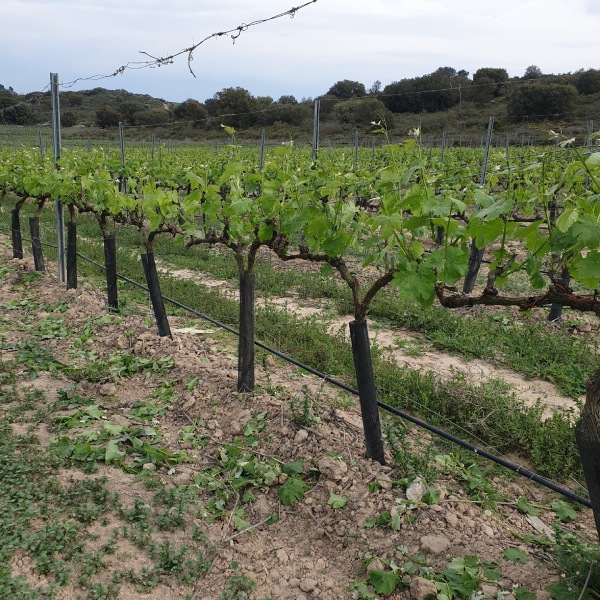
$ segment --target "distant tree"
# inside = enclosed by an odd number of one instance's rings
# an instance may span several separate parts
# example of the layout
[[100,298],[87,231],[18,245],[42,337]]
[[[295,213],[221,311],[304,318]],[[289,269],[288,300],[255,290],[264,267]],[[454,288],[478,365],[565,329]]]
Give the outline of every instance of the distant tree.
[[256,108],[256,110],[264,110],[269,108],[273,103],[273,98],[269,96],[259,96],[255,98]]
[[278,104],[298,104],[298,102],[294,95],[282,95],[277,101]]
[[419,91],[419,78],[411,78],[393,82],[385,86],[383,90],[383,102],[388,109],[395,113],[421,112],[421,97]]
[[90,90],[86,90],[81,92],[82,95],[87,96],[91,96],[95,95],[102,94],[109,92],[107,89],[99,87]]
[[496,84],[492,91],[493,91],[493,95],[497,96],[501,95],[504,89],[503,85],[508,81],[509,77],[507,70],[503,68],[481,68],[476,71],[473,76],[473,83],[478,84],[484,80],[486,81],[490,81]]
[[505,85],[509,78],[508,73],[504,68],[481,68],[474,73],[472,85],[467,92],[467,99],[479,105],[481,105],[491,101],[495,98],[502,96],[506,89]]
[[443,77],[452,78],[457,76],[458,74],[456,69],[452,67],[439,67],[437,70],[432,73],[432,75],[437,75]]
[[376,80],[371,86],[368,91],[368,94],[373,95],[379,94],[381,92],[382,86],[381,82],[380,80]]
[[532,65],[526,68],[523,78],[526,79],[535,79],[543,76],[543,73],[539,66],[533,65]]
[[342,100],[336,96],[328,94],[324,95],[319,97],[318,99],[320,102],[320,116],[321,120],[326,120],[332,112],[336,104]]
[[257,109],[257,102],[253,95],[246,89],[239,87],[230,87],[215,93],[212,99],[206,101],[205,105],[209,113],[214,116],[229,114],[230,116],[223,118],[223,122],[228,125],[238,128],[250,127],[258,121],[258,115],[254,114]]
[[70,110],[66,110],[62,112],[60,119],[61,126],[68,127],[74,127],[77,123],[77,116],[74,111]]
[[534,120],[543,120],[548,117],[569,112],[573,107],[577,94],[576,88],[571,85],[535,82],[516,87],[510,95],[507,108],[508,114],[512,116],[525,116]]
[[468,78],[469,74],[469,72],[463,69],[457,71],[457,76],[460,77],[464,78]]
[[146,110],[146,106],[140,102],[134,101],[125,101],[119,104],[119,111],[123,118],[126,123],[130,125],[134,125],[139,124],[136,120],[136,114],[142,112]]
[[114,127],[118,126],[118,125],[121,120],[121,114],[116,110],[112,108],[108,107],[101,107],[96,113],[96,124],[103,129]]
[[600,70],[594,69],[590,69],[580,73],[577,78],[575,85],[579,93],[588,95],[600,92]]
[[192,121],[194,127],[201,127],[206,124],[206,120],[210,117],[206,108],[201,103],[193,99],[187,99],[186,101],[178,105],[174,110],[174,115],[177,119],[187,121]]
[[466,91],[465,99],[479,106],[483,105],[492,101],[496,97],[494,93],[496,83],[491,79],[487,77],[480,77],[477,81],[473,80],[473,83]]
[[6,91],[0,92],[0,123],[22,125],[28,124],[35,121],[35,116],[31,108],[31,104],[18,96]]
[[19,101],[18,97],[7,90],[8,91],[0,91],[0,109],[5,108],[11,106],[15,104]]
[[341,123],[369,128],[372,121],[378,122],[384,118],[388,127],[392,126],[393,115],[388,110],[380,99],[367,97],[354,99],[336,104],[331,115]]
[[156,109],[143,110],[134,114],[134,120],[137,125],[158,125],[168,123],[171,118],[171,112],[162,108],[154,108]]
[[63,92],[60,98],[60,102],[63,106],[72,107],[77,107],[82,105],[84,98],[83,94],[74,92]]
[[269,126],[279,122],[295,126],[300,126],[311,117],[312,113],[311,105],[304,103],[283,103],[277,102],[272,105],[273,110],[270,110],[262,114],[260,124]]
[[366,94],[365,85],[357,81],[347,80],[347,79],[336,82],[326,94],[329,95],[344,99],[365,96]]
[[417,113],[424,111],[433,112],[446,110],[459,103],[461,98],[462,88],[467,88],[471,82],[465,77],[459,76],[457,71],[451,67],[441,67],[429,75],[393,82],[384,88],[382,99],[388,109],[393,112],[402,113],[410,112]]

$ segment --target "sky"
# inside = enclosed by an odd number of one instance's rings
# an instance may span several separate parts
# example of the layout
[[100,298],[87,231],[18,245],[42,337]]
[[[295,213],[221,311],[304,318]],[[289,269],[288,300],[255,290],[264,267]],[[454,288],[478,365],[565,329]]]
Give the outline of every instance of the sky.
[[172,55],[214,33],[273,16],[300,5],[308,0],[99,0],[3,0],[0,9],[0,83],[20,93],[40,91],[48,85],[51,72],[58,73],[63,90],[82,90],[96,87],[123,89],[179,103],[191,97],[202,102],[224,88],[242,86],[256,96],[311,98],[324,94],[337,81],[347,79],[363,82],[367,89],[378,79],[384,86],[394,81],[428,74],[445,65],[473,73],[483,67],[506,68],[510,76],[521,76],[529,65],[539,66],[543,73],[564,73],[600,67],[600,0],[317,0],[294,14],[248,28],[233,42],[229,35],[208,40],[196,49],[192,66],[196,76],[191,75],[185,54],[172,63],[153,68],[129,69],[115,77],[66,85],[79,78],[110,74],[126,63],[148,59],[141,51],[156,57]]

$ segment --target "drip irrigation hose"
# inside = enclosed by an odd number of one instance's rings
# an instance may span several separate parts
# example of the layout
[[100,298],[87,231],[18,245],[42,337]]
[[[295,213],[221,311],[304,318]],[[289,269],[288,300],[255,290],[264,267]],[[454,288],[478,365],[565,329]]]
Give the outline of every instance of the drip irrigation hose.
[[[378,401],[378,406],[385,411],[409,421],[415,425],[477,454],[518,474],[560,494],[588,508],[593,508],[589,500],[578,495],[541,476],[505,459],[492,454],[449,433],[444,431],[398,409]],[[334,378],[299,362],[291,357],[268,346],[259,341],[255,341],[255,345],[295,366],[300,368],[358,397],[358,391]],[[237,336],[240,335],[238,331],[167,296],[163,296],[164,300]],[[148,292],[146,287],[122,275],[118,275],[118,278]],[[78,253],[81,258],[103,269],[102,265]]]
[[[592,508],[591,501],[578,495],[539,475],[503,458],[499,457],[413,416],[379,401],[377,403],[379,407],[389,413],[404,419],[415,425],[506,468],[563,496],[588,508]],[[358,396],[357,390],[332,377],[303,364],[289,356],[255,340],[255,345],[293,365],[298,367],[341,389]],[[239,332],[233,328],[166,296],[162,296],[164,300],[239,337]],[[149,292],[147,287],[125,276],[118,274],[118,278],[144,291]],[[104,265],[103,265],[77,252],[77,256],[83,260],[105,271]],[[42,242],[42,245],[56,248],[56,246]]]

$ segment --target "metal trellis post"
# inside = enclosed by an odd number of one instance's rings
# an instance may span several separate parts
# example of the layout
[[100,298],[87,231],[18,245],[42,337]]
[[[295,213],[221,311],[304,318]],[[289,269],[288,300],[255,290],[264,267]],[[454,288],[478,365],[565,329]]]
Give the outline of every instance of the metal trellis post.
[[[50,73],[51,87],[52,113],[53,146],[54,152],[54,167],[58,170],[58,164],[61,154],[61,139],[60,120],[58,73]],[[63,205],[59,198],[55,198],[55,205],[58,255],[58,278],[61,283],[66,282],[66,257],[64,227],[64,222]]]

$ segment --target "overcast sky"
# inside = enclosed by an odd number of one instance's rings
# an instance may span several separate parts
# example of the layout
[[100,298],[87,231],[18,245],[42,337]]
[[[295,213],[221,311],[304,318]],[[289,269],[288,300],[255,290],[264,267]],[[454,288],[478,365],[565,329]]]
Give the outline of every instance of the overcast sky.
[[[377,79],[384,85],[400,79],[427,74],[444,65],[473,72],[482,67],[504,67],[511,76],[521,75],[529,65],[538,65],[544,73],[563,73],[600,66],[600,0],[319,0],[295,14],[247,29],[234,43],[227,36],[210,40],[196,50],[193,63],[196,79],[189,73],[185,55],[165,67],[127,71],[115,78],[80,82],[70,89],[77,90],[101,87],[144,93],[176,102],[191,98],[203,101],[225,87],[242,86],[255,95],[313,97],[323,94],[339,79],[359,80],[368,88]],[[302,4],[303,0],[122,0],[2,0],[0,11],[0,83],[20,93],[42,90],[48,83],[50,72],[58,72],[62,83],[98,74],[110,74],[126,62],[144,60],[141,50],[155,56],[171,55],[218,31],[228,30],[258,19],[267,18]]]

